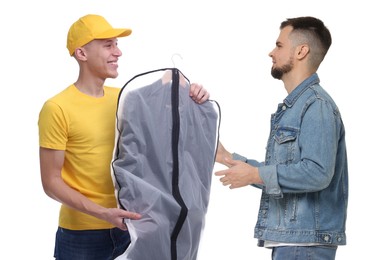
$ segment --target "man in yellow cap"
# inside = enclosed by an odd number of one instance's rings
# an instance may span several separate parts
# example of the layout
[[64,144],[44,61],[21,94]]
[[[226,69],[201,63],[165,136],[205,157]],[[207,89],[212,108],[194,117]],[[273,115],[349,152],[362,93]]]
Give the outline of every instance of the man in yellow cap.
[[[54,255],[55,259],[68,260],[89,259],[98,260],[114,259],[125,251],[131,241],[123,219],[138,219],[143,216],[135,212],[129,212],[118,208],[115,195],[110,169],[114,144],[115,132],[115,115],[118,95],[121,88],[108,87],[104,85],[106,78],[117,78],[118,60],[122,53],[118,46],[117,38],[130,35],[132,30],[114,28],[100,15],[86,15],[77,20],[69,29],[67,40],[67,47],[70,55],[75,58],[79,65],[79,76],[75,82],[56,95],[45,102],[39,114],[39,135],[41,178],[44,191],[50,197],[62,203],[59,216],[59,225],[56,235],[55,251]],[[195,102],[202,103],[209,99],[209,93],[199,84],[193,83],[191,87],[190,94]]]

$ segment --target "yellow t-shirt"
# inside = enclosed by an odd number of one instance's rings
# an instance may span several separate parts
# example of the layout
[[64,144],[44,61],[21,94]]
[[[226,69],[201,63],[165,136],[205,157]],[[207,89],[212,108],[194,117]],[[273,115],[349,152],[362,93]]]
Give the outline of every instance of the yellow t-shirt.
[[[65,159],[62,174],[64,181],[72,188],[80,192],[94,202],[105,207],[113,208],[117,206],[110,168],[113,152],[115,133],[115,117],[119,88],[104,87],[104,96],[100,98],[91,97],[79,91],[75,86],[71,85],[60,93],[45,102],[39,115],[39,142],[41,147],[59,150],[65,150]],[[112,224],[62,205],[59,217],[59,227],[76,230],[113,228]]]

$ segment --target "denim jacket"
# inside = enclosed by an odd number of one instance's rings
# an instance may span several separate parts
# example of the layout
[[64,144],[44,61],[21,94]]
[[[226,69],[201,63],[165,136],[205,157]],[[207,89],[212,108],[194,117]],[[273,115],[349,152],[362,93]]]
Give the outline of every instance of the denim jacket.
[[316,243],[333,246],[346,245],[346,234],[345,234],[348,198],[348,169],[344,127],[340,113],[334,101],[320,85],[318,76],[316,72],[300,84],[286,97],[283,103],[278,105],[277,111],[271,117],[271,127],[268,141],[265,161],[260,163],[254,160],[248,160],[235,152],[232,157],[237,160],[242,160],[258,168],[264,185],[252,185],[262,189],[262,194],[257,223],[255,227],[255,237],[259,239],[259,245],[263,246],[265,241],[270,241],[284,243]]

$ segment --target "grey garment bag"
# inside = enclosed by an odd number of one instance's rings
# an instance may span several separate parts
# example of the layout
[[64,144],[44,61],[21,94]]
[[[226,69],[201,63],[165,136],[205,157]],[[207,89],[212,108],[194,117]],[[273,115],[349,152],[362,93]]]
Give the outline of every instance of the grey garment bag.
[[125,219],[131,239],[131,243],[125,252],[116,259],[149,260],[196,260],[209,200],[211,181],[215,159],[220,121],[220,110],[217,102],[209,100],[202,104],[195,103],[189,96],[190,82],[177,68],[168,68],[148,72],[138,75],[129,80],[121,90],[118,100],[116,127],[116,140],[112,165],[112,174],[118,203],[121,208],[142,214],[142,218],[138,220]]

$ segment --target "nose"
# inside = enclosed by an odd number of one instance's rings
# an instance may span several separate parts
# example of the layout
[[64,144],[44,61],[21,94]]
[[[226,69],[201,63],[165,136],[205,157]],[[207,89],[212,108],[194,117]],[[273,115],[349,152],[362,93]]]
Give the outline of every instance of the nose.
[[122,56],[122,51],[118,48],[120,47],[116,46],[114,51],[114,55],[120,57],[118,56]]

